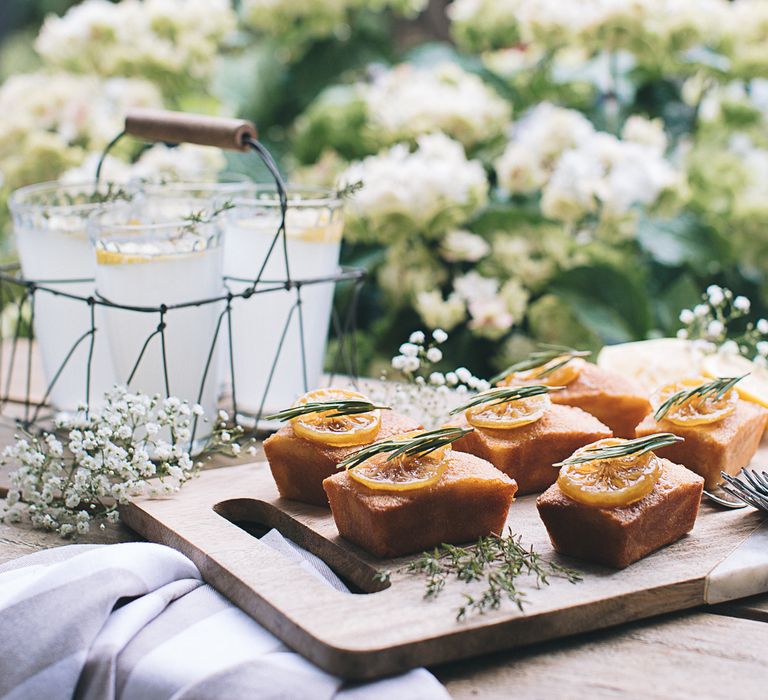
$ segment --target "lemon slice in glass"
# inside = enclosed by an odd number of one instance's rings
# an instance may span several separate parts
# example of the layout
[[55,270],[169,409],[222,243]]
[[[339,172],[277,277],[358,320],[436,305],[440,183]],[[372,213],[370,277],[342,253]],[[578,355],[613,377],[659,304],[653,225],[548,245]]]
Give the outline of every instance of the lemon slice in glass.
[[[732,389],[719,398],[714,395],[702,396],[693,396],[684,402],[673,404],[662,418],[677,425],[684,426],[693,426],[709,424],[719,421],[733,413],[737,405],[738,397],[736,390]],[[709,382],[707,378],[689,378],[668,384],[656,391],[650,398],[650,402],[655,412],[676,393],[684,391],[688,391]]]
[[[378,434],[381,424],[380,410],[348,415],[334,415],[337,411],[332,408],[327,411],[305,414],[292,419],[291,425],[295,434],[302,438],[315,442],[333,446],[353,446],[367,444],[373,441]],[[369,401],[367,397],[360,393],[341,389],[327,388],[309,392],[294,402],[295,407],[309,402],[316,403],[344,400],[356,400]]]
[[465,416],[469,424],[474,427],[487,429],[504,430],[520,427],[534,422],[540,419],[551,406],[551,399],[547,393],[534,396],[501,403],[482,404],[468,408],[465,412]]
[[[573,500],[590,506],[612,508],[625,506],[640,500],[652,491],[661,474],[661,462],[651,451],[640,455],[635,454],[614,458],[593,460],[576,464],[566,464],[561,467],[557,482],[561,491]],[[575,452],[573,456],[582,455],[586,450],[620,444],[627,441],[619,438],[607,438],[581,448]]]
[[706,356],[702,364],[702,371],[708,377],[713,379],[719,377],[749,375],[742,378],[735,388],[741,398],[758,404],[768,408],[768,370],[757,365],[743,356],[734,354],[718,354]]
[[[352,479],[374,490],[399,491],[413,490],[428,487],[440,480],[448,465],[448,458],[451,452],[451,445],[445,445],[426,454],[413,456],[401,455],[389,460],[391,453],[383,453],[375,455],[348,471]],[[418,436],[419,431],[414,431],[392,438],[396,441],[405,440]]]

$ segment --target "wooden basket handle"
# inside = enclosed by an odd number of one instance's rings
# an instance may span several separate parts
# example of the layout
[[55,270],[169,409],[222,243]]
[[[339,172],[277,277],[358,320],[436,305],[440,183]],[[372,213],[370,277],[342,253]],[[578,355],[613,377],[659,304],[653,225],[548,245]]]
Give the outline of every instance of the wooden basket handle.
[[226,118],[154,109],[133,109],[127,113],[125,120],[125,133],[151,142],[181,143],[185,142],[231,150],[246,151],[247,147],[244,142],[245,137],[257,138],[256,126],[250,121],[233,118]]

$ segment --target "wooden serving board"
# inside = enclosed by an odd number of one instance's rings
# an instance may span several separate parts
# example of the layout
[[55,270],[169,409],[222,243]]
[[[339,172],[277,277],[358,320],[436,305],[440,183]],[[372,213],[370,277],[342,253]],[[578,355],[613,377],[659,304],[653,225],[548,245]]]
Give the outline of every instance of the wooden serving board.
[[[555,555],[535,507],[535,496],[522,497],[512,505],[507,526],[541,554],[581,571],[584,581],[574,584],[555,578],[539,589],[521,578],[527,602],[522,612],[507,600],[500,609],[457,622],[456,609],[463,603],[463,593],[480,589],[451,580],[437,599],[424,601],[424,579],[395,571],[388,587],[374,578],[379,569],[395,570],[409,559],[379,561],[339,537],[329,510],[279,498],[267,464],[255,463],[204,472],[173,499],[140,499],[123,508],[124,522],[150,540],[170,545],[192,558],[208,582],[288,645],[327,671],[349,678],[370,679],[421,665],[430,665],[562,637],[704,604],[706,575],[762,524],[764,517],[754,510],[717,510],[704,502],[695,530],[683,539],[619,572]],[[321,558],[345,580],[366,593],[350,594],[332,589],[235,523],[251,523],[278,531]]]

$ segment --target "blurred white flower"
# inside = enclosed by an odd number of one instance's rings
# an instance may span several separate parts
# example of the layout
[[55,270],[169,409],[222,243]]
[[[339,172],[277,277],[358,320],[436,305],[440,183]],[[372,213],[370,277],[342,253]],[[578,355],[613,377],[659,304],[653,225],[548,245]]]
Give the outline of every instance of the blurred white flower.
[[74,71],[105,76],[150,76],[168,92],[176,94],[182,85],[197,86],[212,76],[220,44],[224,37],[235,28],[235,16],[230,0],[123,0],[116,4],[104,0],[87,0],[70,8],[62,17],[47,15],[34,47],[48,65]]
[[465,230],[460,230],[456,229],[448,232],[445,236],[440,247],[440,252],[443,258],[449,262],[476,262],[486,256],[490,251],[490,246],[486,240],[480,236]]
[[768,334],[768,319],[761,319],[757,321],[756,327],[759,332],[763,334]]
[[749,312],[751,305],[750,299],[740,295],[735,298],[733,302],[734,308],[745,313]]
[[724,293],[722,288],[716,285],[711,285],[707,287],[706,293],[710,303],[714,306],[718,306],[723,303],[725,298]]
[[684,309],[679,313],[679,318],[680,322],[686,325],[692,323],[695,319],[695,315],[693,311],[689,309]]
[[406,144],[399,144],[377,155],[352,164],[341,176],[341,185],[362,182],[364,186],[349,200],[349,212],[365,223],[368,235],[387,240],[390,234],[404,236],[413,230],[428,235],[442,234],[446,228],[461,222],[487,201],[488,184],[483,167],[479,161],[467,160],[461,145],[442,134],[437,133],[418,137],[416,150],[412,152]]
[[712,339],[716,339],[723,333],[724,329],[723,323],[716,319],[709,322],[707,326],[707,336]]
[[451,330],[466,318],[466,307],[462,298],[457,293],[452,293],[446,298],[437,290],[420,292],[416,295],[414,306],[417,312],[427,327]]
[[432,336],[436,343],[441,344],[447,341],[448,337],[447,331],[446,333],[442,328],[438,328],[433,331]]
[[422,134],[441,131],[469,148],[503,133],[511,117],[511,109],[508,103],[478,77],[465,71],[454,63],[443,63],[426,69],[405,63],[376,75],[372,83],[359,86],[359,92],[366,105],[372,127],[386,143],[410,139]]
[[667,146],[667,138],[664,129],[663,123],[661,119],[654,119],[650,120],[638,115],[632,115],[626,121],[621,133],[622,139],[650,147],[659,154],[663,154]]

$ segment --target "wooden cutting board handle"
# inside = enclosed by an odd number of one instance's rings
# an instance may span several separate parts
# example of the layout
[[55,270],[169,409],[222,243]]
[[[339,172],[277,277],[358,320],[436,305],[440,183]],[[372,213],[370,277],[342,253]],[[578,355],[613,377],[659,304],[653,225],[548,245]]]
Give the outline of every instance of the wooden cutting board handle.
[[154,109],[133,109],[127,113],[125,120],[125,133],[151,142],[182,143],[191,143],[233,150],[246,151],[247,147],[244,143],[244,137],[258,138],[255,125],[250,121],[233,118],[226,118]]

